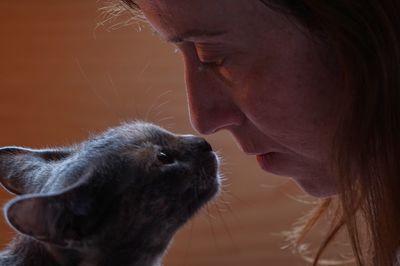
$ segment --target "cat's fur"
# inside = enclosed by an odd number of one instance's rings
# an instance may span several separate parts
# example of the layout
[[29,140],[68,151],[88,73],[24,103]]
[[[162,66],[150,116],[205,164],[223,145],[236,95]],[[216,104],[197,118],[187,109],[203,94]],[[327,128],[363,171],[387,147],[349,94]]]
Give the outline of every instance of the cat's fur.
[[149,123],[133,122],[112,129],[81,144],[69,148],[36,150],[17,147],[5,147],[0,149],[0,180],[3,186],[18,196],[6,204],[4,211],[9,224],[18,232],[17,236],[7,249],[0,254],[0,266],[161,266],[161,258],[174,234],[197,210],[217,193],[219,188],[218,167],[217,159],[209,144],[203,138],[187,135],[176,135]]

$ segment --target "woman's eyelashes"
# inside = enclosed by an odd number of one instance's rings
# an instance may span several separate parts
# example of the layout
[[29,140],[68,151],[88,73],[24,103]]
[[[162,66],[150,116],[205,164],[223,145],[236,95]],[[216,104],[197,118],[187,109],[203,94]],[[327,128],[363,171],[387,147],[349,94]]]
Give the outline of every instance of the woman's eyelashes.
[[221,50],[221,47],[218,45],[214,45],[204,44],[198,43],[200,44],[194,44],[195,49],[197,57],[200,63],[205,67],[220,67],[224,65],[226,58],[226,56],[225,51]]
[[220,58],[222,59],[214,60],[203,60],[199,59],[200,64],[201,62],[202,67],[209,68],[214,68],[223,66],[224,62],[224,59]]
[[175,48],[175,52],[181,52],[185,56],[189,58],[194,56],[203,68],[213,68],[222,67],[226,63],[227,55],[227,51],[222,46],[217,44],[186,42],[178,42],[180,43],[175,43],[176,47]]

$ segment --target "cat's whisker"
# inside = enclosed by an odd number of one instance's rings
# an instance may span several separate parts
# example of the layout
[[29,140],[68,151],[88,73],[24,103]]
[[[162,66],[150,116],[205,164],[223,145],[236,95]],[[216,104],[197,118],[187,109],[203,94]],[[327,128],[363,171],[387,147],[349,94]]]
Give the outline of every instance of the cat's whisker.
[[231,214],[234,219],[234,220],[239,221],[239,219],[236,215],[236,214],[232,208],[231,205],[231,203],[226,201],[225,199],[221,199],[221,203],[226,207],[227,211]]
[[223,214],[221,212],[218,206],[218,205],[215,206],[218,208],[216,208],[220,218],[224,227],[224,229],[229,236],[230,239],[236,251],[240,251],[235,240],[234,239],[232,234],[224,218],[223,219]]
[[229,179],[223,178],[225,179],[221,179],[221,189],[226,189],[232,186],[233,184]]
[[167,112],[165,111],[167,110],[162,110],[158,111],[155,115],[156,119],[157,118],[161,115]]
[[228,194],[228,196],[230,192],[231,194],[230,189],[232,187],[232,183],[225,182],[227,183],[223,183],[221,186],[220,191],[224,193],[224,194]]
[[78,69],[82,75],[90,90],[95,96],[106,108],[112,115],[118,118],[120,118],[120,116],[116,114],[114,110],[112,109],[108,103],[98,92],[95,87],[92,83],[82,66],[78,58],[75,58],[75,61],[77,65]]
[[230,191],[226,191],[227,194],[232,197],[239,201],[243,204],[247,206],[248,207],[252,207],[252,205],[244,200],[240,198],[234,194]]
[[[210,229],[212,233],[215,245],[218,250],[220,249],[218,244],[216,235],[214,227],[212,223],[212,219],[211,221],[210,216],[207,216],[207,220],[210,227]],[[207,213],[209,213],[209,211],[208,204],[206,204]]]
[[145,119],[148,120],[150,119],[150,117],[152,114],[157,105],[158,105],[158,101],[163,97],[167,95],[172,92],[172,90],[168,90],[163,93],[159,94],[153,101],[153,102],[150,106],[147,112],[146,113]]
[[147,71],[151,64],[150,60],[149,62],[148,60],[147,62],[139,73],[136,75],[135,79],[137,80],[143,76],[146,71]]
[[222,174],[220,173],[219,175],[221,183],[221,187],[224,188],[226,187],[224,186],[231,186],[233,184],[233,180],[232,180],[225,175],[227,173]]
[[163,107],[171,102],[171,100],[167,100],[157,105],[154,109],[154,111],[158,111],[156,114],[157,115],[159,111],[158,108],[159,109]]
[[107,73],[107,76],[110,83],[114,93],[117,97],[121,97],[120,96],[119,94],[116,86],[110,73]]
[[151,96],[150,93],[150,92],[153,88],[153,86],[148,86],[144,92],[145,95],[147,96]]
[[218,204],[224,204],[231,205],[231,202],[230,202],[223,198],[225,197],[221,196],[220,196],[216,202]]
[[[162,123],[159,121],[173,120],[174,118],[175,117],[171,115],[167,116],[169,115],[165,115],[162,117],[160,117],[160,111],[158,112],[153,116],[156,121],[157,124]],[[161,113],[165,113],[166,112],[165,110],[161,110]],[[169,102],[168,100],[167,102]]]
[[211,220],[215,220],[217,219],[216,216],[214,216],[210,210],[210,205],[208,204],[206,205],[207,213],[206,211],[208,218],[210,218]]
[[189,241],[188,239],[189,242],[186,249],[184,257],[184,260],[189,257],[189,251],[191,250],[191,246],[192,242],[193,232],[195,221],[195,219],[191,219],[190,222]]
[[226,159],[223,155],[222,157],[222,149],[221,149],[214,151],[214,152],[216,156],[217,156],[220,167],[222,167],[226,165],[227,164]]
[[158,120],[157,123],[161,123],[165,121],[173,120],[176,118],[172,116],[168,116],[170,117],[166,117]]
[[168,129],[176,128],[176,123],[170,123],[168,124],[164,124],[164,126],[167,130]]
[[220,211],[228,212],[232,212],[232,210],[230,206],[231,206],[231,203],[226,201],[226,200],[221,197],[215,202],[215,203],[217,207],[218,207]]

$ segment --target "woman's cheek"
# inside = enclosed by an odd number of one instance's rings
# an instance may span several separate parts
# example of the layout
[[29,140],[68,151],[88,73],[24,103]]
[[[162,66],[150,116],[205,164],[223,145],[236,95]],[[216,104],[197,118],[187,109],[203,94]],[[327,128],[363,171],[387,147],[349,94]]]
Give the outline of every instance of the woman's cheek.
[[246,75],[247,77],[248,68],[243,64],[236,64],[227,62],[217,70],[218,75],[222,78],[229,87],[236,89],[243,89],[245,85]]

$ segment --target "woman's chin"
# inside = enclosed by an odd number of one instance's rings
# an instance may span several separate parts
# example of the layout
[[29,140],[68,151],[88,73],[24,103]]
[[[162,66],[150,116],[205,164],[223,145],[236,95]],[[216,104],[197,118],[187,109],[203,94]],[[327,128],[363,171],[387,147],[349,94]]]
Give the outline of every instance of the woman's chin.
[[305,193],[314,197],[319,198],[327,198],[332,197],[337,195],[337,191],[334,185],[318,182],[313,182],[308,180],[304,180],[297,178],[292,178]]
[[337,194],[335,179],[331,176],[319,166],[312,165],[287,154],[277,153],[269,153],[261,155],[257,155],[257,160],[261,168],[267,172],[276,175],[289,177],[293,179],[300,187],[304,192],[314,197],[323,198],[331,197]]

